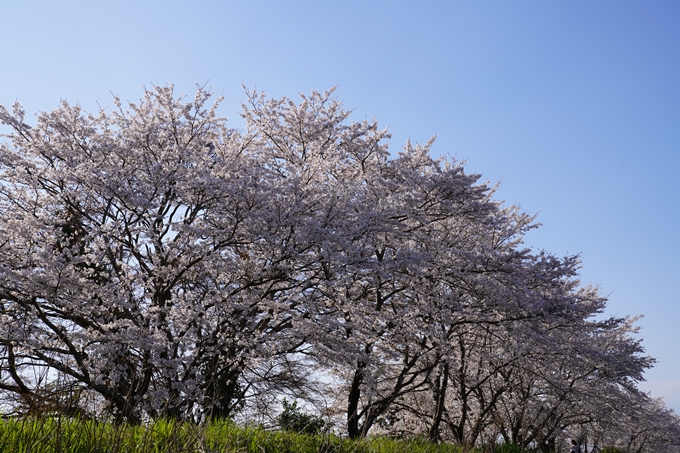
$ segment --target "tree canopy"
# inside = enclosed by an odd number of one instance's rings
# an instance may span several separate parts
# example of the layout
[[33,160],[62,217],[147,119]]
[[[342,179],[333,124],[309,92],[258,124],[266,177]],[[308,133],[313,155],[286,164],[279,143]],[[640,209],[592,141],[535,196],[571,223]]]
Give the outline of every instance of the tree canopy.
[[595,446],[613,445],[632,451],[670,451],[680,446],[680,423],[672,411],[636,388],[645,370],[654,365],[635,336],[634,319],[604,316],[606,300],[595,287],[581,285],[577,278],[579,256],[560,257],[523,247],[524,233],[537,226],[532,215],[494,199],[494,190],[455,160],[430,157],[431,144],[407,145],[395,156],[388,150],[389,133],[372,121],[350,122],[350,112],[328,91],[303,95],[298,103],[248,91],[242,114],[247,126],[231,129],[203,88],[191,100],[174,96],[172,86],[147,89],[139,102],[125,104],[115,97],[113,109],[90,114],[64,101],[55,111],[38,113],[35,125],[26,124],[21,106],[0,107],[0,121],[11,129],[0,145],[0,390],[6,413],[68,411],[135,422],[161,416],[192,420],[226,417],[271,417],[285,396],[301,400],[351,438],[379,432],[480,446],[505,441],[549,452],[570,437]]

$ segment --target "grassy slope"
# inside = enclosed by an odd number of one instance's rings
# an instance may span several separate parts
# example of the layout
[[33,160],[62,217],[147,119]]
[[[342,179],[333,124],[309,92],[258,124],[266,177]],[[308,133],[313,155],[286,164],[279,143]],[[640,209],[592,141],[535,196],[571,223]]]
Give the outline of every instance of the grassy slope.
[[229,452],[258,453],[461,453],[461,447],[448,444],[436,445],[420,440],[405,441],[385,438],[375,438],[353,441],[332,435],[309,436],[285,432],[271,431],[250,427],[240,427],[230,422],[217,422],[204,426],[166,421],[159,421],[147,427],[124,425],[115,426],[111,424],[80,420],[52,419],[19,419],[0,421],[0,453],[206,453]]

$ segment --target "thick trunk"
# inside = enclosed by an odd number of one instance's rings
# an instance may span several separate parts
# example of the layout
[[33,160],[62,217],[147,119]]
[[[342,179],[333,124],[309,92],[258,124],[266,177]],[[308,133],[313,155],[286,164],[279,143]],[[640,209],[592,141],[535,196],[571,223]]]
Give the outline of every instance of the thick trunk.
[[358,409],[360,397],[360,387],[363,380],[363,369],[366,365],[360,361],[357,368],[355,371],[348,398],[347,421],[348,436],[353,439],[360,437],[359,420],[359,416]]
[[550,436],[544,440],[539,446],[542,453],[554,453],[556,450],[556,439],[554,436]]
[[125,397],[117,396],[113,401],[116,409],[116,413],[114,421],[118,424],[123,423],[128,423],[132,425],[137,425],[141,424],[141,418],[137,410],[135,399],[132,397]]
[[429,432],[429,437],[432,443],[438,443],[440,440],[439,429],[443,414],[449,375],[449,369],[448,364],[444,364],[442,374],[437,377],[437,381],[435,384],[435,408],[432,421]]

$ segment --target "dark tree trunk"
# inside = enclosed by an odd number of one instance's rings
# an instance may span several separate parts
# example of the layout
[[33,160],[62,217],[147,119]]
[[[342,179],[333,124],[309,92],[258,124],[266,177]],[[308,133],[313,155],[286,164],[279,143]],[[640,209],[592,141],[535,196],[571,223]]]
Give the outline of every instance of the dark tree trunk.
[[363,380],[363,369],[366,365],[362,362],[359,362],[353,378],[348,397],[347,422],[348,436],[352,439],[358,438],[360,436],[358,407],[361,394],[360,387]]
[[556,439],[554,436],[550,436],[544,440],[540,445],[540,449],[542,453],[554,453],[556,450]]
[[442,374],[438,376],[435,385],[435,408],[432,421],[429,432],[429,438],[431,442],[436,443],[440,441],[439,429],[443,414],[449,375],[449,369],[448,364],[444,364]]

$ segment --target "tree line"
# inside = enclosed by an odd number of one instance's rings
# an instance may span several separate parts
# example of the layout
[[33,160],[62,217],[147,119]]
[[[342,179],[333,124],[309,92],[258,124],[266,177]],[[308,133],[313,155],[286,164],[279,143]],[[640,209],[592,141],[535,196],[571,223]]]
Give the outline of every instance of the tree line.
[[35,125],[27,125],[22,106],[0,107],[0,121],[10,128],[0,145],[0,404],[5,414],[76,413],[135,423],[160,417],[194,420],[273,415],[285,395],[318,410],[341,432],[353,438],[375,433],[425,437],[473,446],[512,442],[530,450],[554,451],[572,437],[591,447],[615,446],[628,451],[672,451],[680,445],[680,422],[673,412],[638,388],[644,371],[653,365],[636,336],[635,318],[605,316],[606,301],[597,288],[578,282],[579,256],[560,257],[523,246],[523,235],[537,226],[534,216],[494,199],[494,188],[465,172],[463,162],[430,156],[433,139],[422,145],[407,144],[397,155],[388,151],[389,132],[374,121],[350,122],[350,114],[330,91],[302,95],[298,103],[249,91],[241,114],[246,126],[235,130],[219,115],[210,93],[200,88],[193,99],[174,96],[172,86],[147,89],[139,102],[126,104],[114,97],[112,109],[89,113],[64,101],[55,111],[38,113]]

